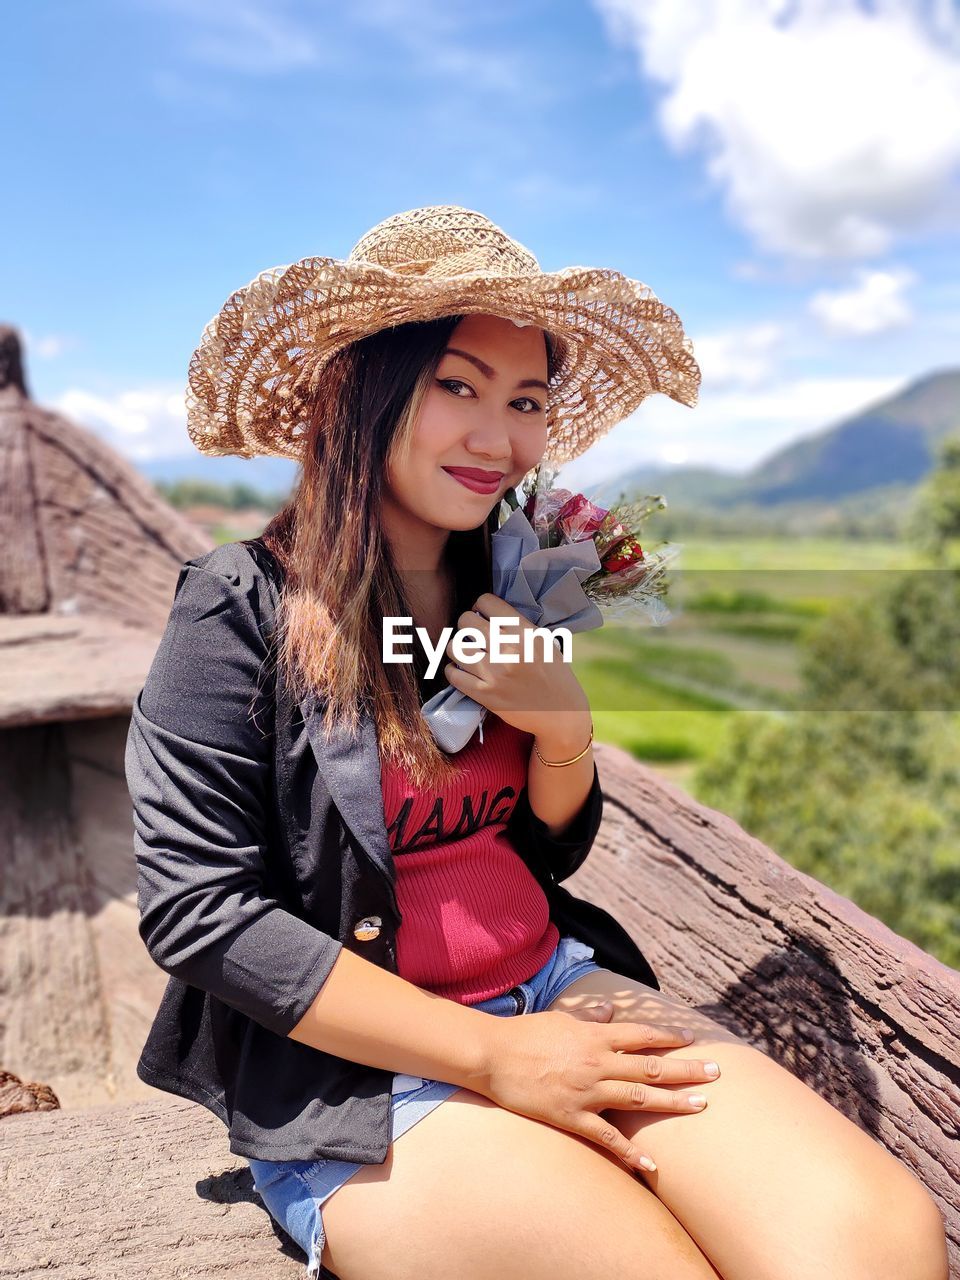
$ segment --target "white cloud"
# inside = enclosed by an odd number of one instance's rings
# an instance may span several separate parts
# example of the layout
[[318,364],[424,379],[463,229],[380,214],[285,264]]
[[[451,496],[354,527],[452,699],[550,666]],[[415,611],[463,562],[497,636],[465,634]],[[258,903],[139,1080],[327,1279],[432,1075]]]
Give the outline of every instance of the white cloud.
[[36,335],[26,329],[21,329],[22,342],[26,354],[31,358],[46,360],[56,359],[66,351],[78,346],[78,339],[71,335],[53,333],[42,335]]
[[[260,75],[286,72],[327,62],[333,54],[326,39],[321,47],[310,31],[289,12],[283,12],[290,7],[279,0],[266,4],[261,0],[206,0],[200,5],[194,0],[145,0],[157,10],[174,15],[179,22],[187,56],[203,64],[241,73]],[[158,87],[168,90],[171,86],[162,82]]]
[[766,274],[763,264],[748,259],[732,263],[729,269],[733,278],[751,281],[762,281]]
[[960,167],[960,15],[952,4],[913,0],[876,0],[869,12],[855,0],[683,0],[593,0],[614,39],[635,49],[645,74],[667,86],[658,119],[666,138],[677,150],[702,149],[709,173],[725,195],[732,217],[754,237],[759,248],[806,259],[867,257],[887,251],[898,235],[937,225],[948,229],[960,210],[956,181]]
[[[421,104],[431,89],[455,89],[461,109],[467,95],[524,101],[545,107],[563,97],[563,89],[547,76],[535,75],[530,49],[489,37],[490,16],[434,0],[358,0],[336,12],[288,0],[144,0],[160,12],[174,16],[186,57],[215,69],[251,75],[281,74],[309,68],[340,72],[345,67],[375,68],[373,41],[383,38],[396,69],[415,79]],[[153,85],[163,97],[189,105],[191,101],[236,109],[237,100],[204,82],[193,82],[175,70],[154,72]],[[445,96],[436,104],[450,117],[450,98]]]
[[651,396],[638,411],[607,433],[583,455],[562,467],[557,482],[569,488],[584,488],[642,465],[673,465],[681,462],[733,471],[744,471],[781,446],[829,426],[900,390],[908,379],[900,376],[870,377],[810,377],[780,380],[759,390],[739,389],[708,391],[704,381],[704,392],[693,410],[662,395]]
[[674,466],[685,465],[693,461],[689,447],[681,444],[667,444],[661,447],[658,462],[664,464]]
[[775,322],[758,324],[744,329],[698,336],[693,342],[696,358],[702,373],[703,387],[721,388],[730,385],[755,386],[769,378],[774,369],[775,357],[783,339],[783,328]]
[[904,296],[905,289],[917,279],[912,271],[903,268],[891,270],[859,270],[856,284],[851,289],[835,291],[821,290],[810,299],[808,309],[829,333],[841,336],[868,336],[906,325],[913,319],[913,313]]
[[190,452],[191,445],[186,432],[186,411],[182,392],[153,388],[124,391],[110,397],[94,394],[78,387],[63,392],[53,403],[52,407],[80,425],[90,429],[130,460],[138,461]]

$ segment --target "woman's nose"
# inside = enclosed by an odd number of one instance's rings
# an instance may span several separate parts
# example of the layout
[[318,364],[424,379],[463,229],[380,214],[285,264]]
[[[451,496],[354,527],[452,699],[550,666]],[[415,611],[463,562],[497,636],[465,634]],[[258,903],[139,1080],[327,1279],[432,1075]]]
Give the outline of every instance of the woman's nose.
[[510,429],[507,423],[495,418],[490,418],[479,428],[473,430],[467,438],[466,443],[468,450],[496,460],[507,461],[512,455],[513,450]]

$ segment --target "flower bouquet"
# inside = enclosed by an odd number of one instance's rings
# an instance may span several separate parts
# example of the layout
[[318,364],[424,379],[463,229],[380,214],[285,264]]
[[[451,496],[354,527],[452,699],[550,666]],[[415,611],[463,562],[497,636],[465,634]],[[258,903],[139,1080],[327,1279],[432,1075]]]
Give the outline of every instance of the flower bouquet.
[[663,495],[650,496],[604,509],[581,495],[552,485],[557,471],[543,463],[537,470],[522,509],[542,548],[549,549],[590,540],[596,549],[599,568],[582,582],[584,596],[598,605],[603,616],[596,626],[611,618],[663,626],[671,615],[663,601],[667,588],[666,565],[678,555],[683,544],[664,544],[644,550],[640,542],[641,525],[654,510],[664,509],[667,504]]
[[[665,565],[679,553],[680,543],[643,550],[639,539],[640,525],[653,510],[667,506],[660,494],[654,507],[639,501],[604,509],[581,495],[552,485],[557,470],[544,462],[536,471],[522,510],[512,489],[502,505],[510,512],[492,535],[492,591],[534,625],[549,628],[564,627],[573,633],[601,627],[607,617],[663,625],[671,615],[661,600],[666,590]],[[428,700],[421,709],[439,746],[448,753],[462,749],[482,725],[487,709],[450,685]]]

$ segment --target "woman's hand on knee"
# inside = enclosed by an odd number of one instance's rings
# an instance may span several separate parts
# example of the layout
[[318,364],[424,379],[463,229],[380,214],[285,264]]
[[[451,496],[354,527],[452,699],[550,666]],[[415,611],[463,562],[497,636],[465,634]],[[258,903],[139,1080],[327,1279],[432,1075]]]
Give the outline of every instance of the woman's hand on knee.
[[695,1103],[696,1094],[671,1090],[668,1086],[709,1082],[715,1078],[700,1060],[659,1057],[657,1050],[687,1046],[696,1037],[683,1028],[611,1019],[614,1011],[610,1001],[569,1010],[550,1010],[498,1022],[484,1093],[499,1105],[582,1136],[618,1156],[630,1169],[657,1167],[600,1112],[610,1109],[692,1114],[704,1109],[705,1098]]

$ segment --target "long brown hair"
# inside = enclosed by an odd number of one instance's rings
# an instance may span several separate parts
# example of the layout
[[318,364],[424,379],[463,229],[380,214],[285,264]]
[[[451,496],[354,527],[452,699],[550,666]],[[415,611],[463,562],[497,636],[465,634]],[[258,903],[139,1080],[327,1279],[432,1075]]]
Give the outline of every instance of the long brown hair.
[[[312,375],[302,377],[292,390],[305,426],[305,446],[300,476],[290,499],[265,528],[262,539],[285,571],[278,618],[276,660],[282,677],[298,698],[312,690],[324,706],[322,719],[326,733],[338,722],[357,732],[361,705],[373,713],[381,754],[407,769],[415,786],[441,785],[459,774],[457,762],[438,748],[421,713],[427,660],[420,644],[413,643],[413,664],[384,663],[381,657],[383,616],[414,616],[381,523],[380,510],[388,459],[408,449],[417,417],[452,331],[463,317],[455,315],[383,329],[337,352]],[[455,581],[455,616],[470,608],[478,595],[491,589],[490,536],[497,526],[496,506],[484,524],[473,530],[451,530],[444,555]],[[553,373],[553,342],[547,334],[548,366]]]

